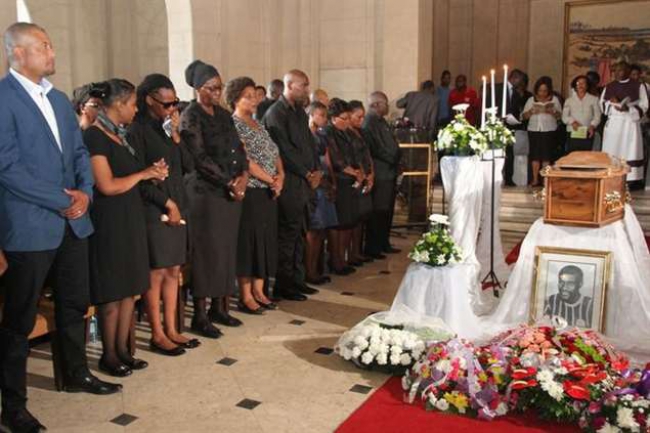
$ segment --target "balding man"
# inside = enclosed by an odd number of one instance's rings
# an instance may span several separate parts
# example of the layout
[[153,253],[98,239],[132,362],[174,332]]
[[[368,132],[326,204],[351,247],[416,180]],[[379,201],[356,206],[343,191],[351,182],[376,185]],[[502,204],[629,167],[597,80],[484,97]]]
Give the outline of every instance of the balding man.
[[15,23],[4,32],[5,48],[10,67],[9,73],[0,81],[0,246],[5,252],[9,266],[5,281],[6,288],[0,333],[0,388],[2,400],[1,430],[15,432],[38,432],[46,429],[27,409],[26,369],[29,350],[28,337],[34,327],[39,299],[47,274],[52,273],[55,306],[56,336],[62,355],[64,390],[71,392],[106,394],[118,392],[121,386],[100,381],[89,372],[86,361],[84,316],[89,304],[89,271],[87,237],[94,231],[87,211],[94,189],[88,151],[84,144],[74,111],[66,95],[55,89],[46,78],[55,73],[54,52],[50,39],[42,28],[34,24]]
[[268,88],[266,97],[259,103],[255,114],[255,118],[260,122],[268,110],[279,98],[282,94],[284,90],[284,85],[283,81],[278,79],[274,79],[268,84]]
[[307,207],[311,189],[315,189],[319,184],[323,174],[316,169],[315,159],[313,155],[313,138],[308,125],[308,117],[304,109],[309,100],[309,79],[303,71],[293,70],[284,75],[284,89],[283,94],[264,116],[263,122],[280,151],[286,174],[283,193],[279,198],[278,257],[278,265],[274,295],[289,300],[302,301],[308,299],[304,296],[318,291],[305,285],[304,254],[304,246],[308,211]]
[[399,162],[401,155],[399,146],[389,126],[384,117],[388,114],[388,98],[383,92],[373,92],[368,99],[368,111],[362,127],[362,132],[372,155],[375,172],[375,183],[372,191],[373,197],[373,212],[369,220],[366,235],[366,241],[365,254],[377,259],[386,258],[382,253],[395,253],[400,251],[391,246],[389,239],[391,223],[395,199],[395,188]]
[[328,94],[325,90],[321,89],[315,89],[310,96],[310,101],[311,103],[315,102],[319,102],[327,107],[329,104],[330,99]]

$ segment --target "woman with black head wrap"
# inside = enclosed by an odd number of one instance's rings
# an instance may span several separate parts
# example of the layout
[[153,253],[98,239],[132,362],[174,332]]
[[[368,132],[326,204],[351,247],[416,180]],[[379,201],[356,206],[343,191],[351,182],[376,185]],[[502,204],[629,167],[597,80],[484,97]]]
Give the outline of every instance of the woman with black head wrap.
[[[187,188],[190,204],[190,232],[192,251],[191,285],[194,299],[194,315],[191,326],[194,331],[209,338],[218,338],[222,334],[210,321],[230,326],[240,326],[241,322],[228,314],[229,298],[235,291],[237,256],[237,243],[242,205],[248,180],[248,164],[245,151],[234,125],[231,114],[220,105],[223,84],[218,71],[212,66],[196,60],[185,69],[186,82],[195,89],[197,98],[182,112],[180,130],[181,136],[193,158],[196,171],[187,177]],[[209,313],[207,309],[207,297],[212,299]]]
[[[152,333],[150,344],[152,350],[165,355],[176,356],[185,353],[184,348],[195,348],[200,344],[198,340],[186,338],[179,333],[176,321],[180,266],[186,262],[187,248],[187,222],[189,218],[189,207],[183,181],[184,161],[186,170],[190,156],[186,152],[179,133],[178,99],[173,85],[169,78],[161,74],[152,74],[145,77],[136,92],[138,112],[134,121],[129,128],[129,141],[136,150],[136,156],[144,167],[164,158],[169,168],[169,176],[162,182],[149,180],[142,182],[140,190],[144,201],[147,227],[150,273],[150,286],[144,297]],[[164,329],[161,321],[160,306],[161,296],[163,303]]]

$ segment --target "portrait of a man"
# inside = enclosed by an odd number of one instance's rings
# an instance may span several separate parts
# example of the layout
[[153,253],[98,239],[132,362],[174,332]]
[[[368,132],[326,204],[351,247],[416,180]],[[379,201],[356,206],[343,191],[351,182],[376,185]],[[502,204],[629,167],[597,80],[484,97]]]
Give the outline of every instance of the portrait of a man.
[[569,326],[575,326],[587,328],[592,327],[593,307],[594,302],[591,293],[583,293],[584,277],[583,271],[580,267],[573,265],[568,265],[561,268],[557,276],[557,293],[550,295],[545,299],[544,312],[544,316],[559,316],[566,320]]

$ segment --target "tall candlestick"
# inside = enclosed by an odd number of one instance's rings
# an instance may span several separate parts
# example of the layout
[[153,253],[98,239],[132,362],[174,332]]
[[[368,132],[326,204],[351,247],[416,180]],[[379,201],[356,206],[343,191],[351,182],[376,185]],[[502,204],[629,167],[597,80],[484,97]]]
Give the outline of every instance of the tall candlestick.
[[484,129],[485,125],[486,113],[486,107],[487,101],[486,103],[487,93],[487,80],[486,76],[482,76],[482,102],[481,129]]
[[502,118],[505,118],[507,113],[506,107],[508,83],[508,65],[504,64],[503,92],[502,101]]
[[[490,73],[491,79],[491,107],[493,110],[496,106],[495,101],[495,70],[491,69]],[[496,115],[495,110],[491,113],[493,117],[494,116]]]

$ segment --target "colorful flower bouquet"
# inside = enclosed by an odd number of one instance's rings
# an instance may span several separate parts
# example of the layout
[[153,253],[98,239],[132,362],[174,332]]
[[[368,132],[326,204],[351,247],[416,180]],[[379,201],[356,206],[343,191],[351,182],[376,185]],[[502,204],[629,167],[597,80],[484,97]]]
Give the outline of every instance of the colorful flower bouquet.
[[481,155],[488,147],[487,137],[470,124],[462,114],[457,114],[451,123],[439,131],[436,145],[438,150],[441,150],[448,154],[459,156],[466,156],[476,154]]
[[563,422],[578,422],[582,429],[591,432],[649,432],[650,388],[650,368],[642,372],[630,370],[627,358],[617,352],[594,331],[574,329],[560,329],[550,326],[521,326],[500,335],[481,348],[460,340],[432,345],[422,359],[418,360],[403,379],[403,386],[411,403],[418,397],[424,402],[427,409],[475,416],[488,420],[511,411],[534,411],[542,418]]
[[413,249],[409,254],[409,258],[418,263],[422,263],[431,266],[444,266],[451,264],[462,262],[462,250],[457,246],[448,229],[448,217],[444,215],[433,214],[429,218],[431,225],[430,230],[422,235],[421,239],[416,243]]

